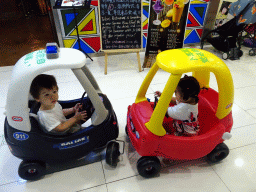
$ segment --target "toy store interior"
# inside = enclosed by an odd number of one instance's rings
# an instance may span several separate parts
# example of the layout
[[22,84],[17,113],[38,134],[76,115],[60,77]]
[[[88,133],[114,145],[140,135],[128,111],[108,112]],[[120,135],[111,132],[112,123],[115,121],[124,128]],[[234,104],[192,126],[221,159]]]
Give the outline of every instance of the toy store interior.
[[[156,191],[167,192],[171,191],[190,192],[256,192],[256,135],[256,0],[33,0],[9,0],[0,2],[0,126],[0,192],[30,192],[34,191],[71,192],[147,192]],[[36,81],[36,77],[56,77],[47,85],[48,79]],[[57,108],[61,113],[61,118],[52,116]],[[49,123],[56,123],[51,129]]]

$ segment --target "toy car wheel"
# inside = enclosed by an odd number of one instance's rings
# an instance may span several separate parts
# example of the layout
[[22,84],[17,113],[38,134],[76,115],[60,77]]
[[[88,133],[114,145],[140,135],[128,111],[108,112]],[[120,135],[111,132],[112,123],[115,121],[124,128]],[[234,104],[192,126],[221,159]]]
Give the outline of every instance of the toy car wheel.
[[20,165],[19,164],[18,172],[19,176],[23,179],[28,180],[36,180],[40,178],[45,175],[46,167],[45,163],[36,161],[22,161]]
[[119,143],[115,142],[116,141],[112,141],[108,143],[106,151],[106,163],[110,165],[111,166],[115,167],[117,166],[118,158],[120,154],[119,147]]
[[161,168],[160,161],[157,157],[145,156],[139,159],[137,163],[137,169],[140,175],[146,178],[150,178],[155,176],[159,173]]
[[225,53],[223,53],[222,58],[225,60],[227,60],[229,56],[229,53],[227,52]]
[[241,50],[240,49],[238,54],[239,58],[243,56],[243,51]]
[[221,143],[217,145],[212,152],[207,155],[207,159],[210,161],[214,163],[221,161],[227,157],[229,153],[229,149],[225,143]]
[[126,124],[125,128],[125,132],[128,137],[128,128]]
[[254,49],[250,49],[252,50],[249,50],[249,55],[251,56],[255,56],[255,52]]

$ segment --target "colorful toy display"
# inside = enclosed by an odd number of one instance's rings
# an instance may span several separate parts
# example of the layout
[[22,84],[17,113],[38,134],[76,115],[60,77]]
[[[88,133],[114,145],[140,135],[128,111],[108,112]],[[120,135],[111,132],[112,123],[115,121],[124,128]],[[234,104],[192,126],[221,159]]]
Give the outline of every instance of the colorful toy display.
[[[207,156],[208,160],[212,162],[217,162],[222,160],[228,156],[230,149],[222,142],[231,137],[230,132],[233,124],[232,113],[232,108],[234,96],[233,80],[230,72],[228,68],[222,60],[213,54],[203,50],[191,48],[184,48],[182,49],[175,49],[164,51],[158,54],[156,61],[145,78],[137,95],[135,102],[128,107],[126,132],[131,140],[132,144],[141,157],[137,163],[137,168],[140,175],[144,177],[152,177],[158,174],[161,168],[159,160],[157,156],[177,160],[191,160]],[[173,120],[169,117],[165,116],[167,110],[173,94],[183,73],[193,72],[193,76],[200,82],[201,89],[198,106],[199,112],[199,124],[200,128],[199,135],[191,137],[179,136],[172,134],[166,134],[166,130],[173,130],[172,124]],[[145,96],[151,82],[158,69],[171,73],[159,100],[155,107],[153,102],[149,102]],[[218,85],[218,92],[209,87],[210,77],[211,72],[215,75]]]
[[[7,99],[6,112],[7,116],[5,121],[4,132],[6,142],[12,154],[17,157],[23,160],[20,165],[18,171],[20,177],[27,180],[33,180],[41,178],[46,172],[46,164],[65,162],[78,159],[88,154],[93,150],[107,146],[106,157],[106,162],[112,166],[116,166],[118,161],[119,151],[119,143],[115,141],[111,141],[117,138],[119,133],[117,119],[111,104],[106,95],[102,93],[96,81],[90,71],[86,66],[86,57],[81,51],[70,48],[53,48],[54,44],[50,44],[46,50],[41,50],[30,53],[22,57],[15,65],[12,73],[12,77],[8,92]],[[91,118],[91,125],[73,134],[59,135],[53,135],[46,131],[39,123],[36,115],[38,110],[35,106],[35,100],[29,100],[29,91],[32,80],[38,75],[54,69],[68,69],[72,70],[87,94],[87,98],[90,100],[91,106],[87,106],[91,111],[87,109],[88,118]],[[61,105],[63,109],[69,108],[79,102],[83,101],[84,94],[81,99],[70,100],[66,101],[58,101]],[[53,57],[47,57],[48,52],[56,55]]]

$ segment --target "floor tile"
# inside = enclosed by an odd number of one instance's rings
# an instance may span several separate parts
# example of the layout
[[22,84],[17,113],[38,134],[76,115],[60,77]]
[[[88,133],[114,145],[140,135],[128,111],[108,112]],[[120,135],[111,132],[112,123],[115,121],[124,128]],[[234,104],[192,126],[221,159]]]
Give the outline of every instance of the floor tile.
[[[102,170],[102,166],[100,162],[95,163],[81,167],[75,168],[71,170],[64,171],[55,173],[51,175],[47,175],[43,178],[37,181],[27,181],[21,180],[18,182],[0,186],[0,191],[14,191],[36,191],[34,190],[41,191],[52,191],[56,192],[61,191],[78,191],[102,185],[105,183],[104,176]],[[91,191],[95,191],[95,189],[90,189]]]
[[94,187],[89,189],[78,191],[81,192],[108,192],[107,187],[106,185],[100,185],[102,186]]
[[111,100],[111,103],[115,112],[117,116],[119,127],[119,137],[123,137],[126,136],[125,129],[127,121],[127,116],[128,106],[133,104],[135,101],[135,97],[129,97],[131,98],[118,99],[114,100],[116,99]]
[[254,117],[246,111],[240,107],[236,104],[234,104],[232,108],[233,124],[233,128],[236,128],[248,125],[255,124],[256,122],[256,117]]
[[252,192],[256,190],[256,179],[255,181],[256,173],[255,171],[256,167],[256,163],[255,165],[256,159],[255,153],[256,149],[256,144],[252,144],[254,145],[251,145],[232,150],[230,152],[229,156],[224,160],[220,163],[213,165],[212,166],[215,171],[221,179],[232,192]]
[[247,87],[235,89],[234,102],[241,108],[245,110],[256,108],[256,99],[255,101],[256,93],[256,86],[249,86],[251,87]]
[[[5,146],[0,146],[0,167],[2,171],[0,177],[0,191],[9,191],[6,189],[12,188],[17,191],[33,191],[36,189],[40,191],[77,191],[105,184],[105,181],[101,162],[97,162],[89,164],[75,168],[70,169],[45,175],[44,177],[37,181],[25,181],[19,177],[17,173],[19,164],[22,161],[11,155],[8,148],[6,144]],[[16,190],[20,188],[22,190]]]
[[0,135],[4,134],[4,124],[6,116],[5,117],[4,111],[5,113],[5,108],[0,107],[0,128],[1,126],[0,131]]
[[128,143],[127,137],[122,137],[124,138],[119,138],[125,141],[125,153],[123,154],[119,157],[120,161],[118,163],[116,168],[111,167],[104,162],[104,167],[103,165],[106,181],[107,183],[117,181],[121,179],[122,179],[134,176],[139,174],[138,173],[136,167],[137,160],[138,160],[140,156],[138,154],[133,147],[129,141]]
[[172,191],[178,191],[182,192],[187,191],[193,192],[204,191],[229,192],[229,190],[218,176],[207,163],[202,163],[196,164],[190,163],[186,163],[177,165],[173,167],[169,167],[164,169],[160,171],[160,176],[150,179],[146,179],[140,176],[133,177],[121,180],[117,182],[109,183],[107,185],[109,192],[131,192],[138,191],[142,192],[155,191],[167,192]]
[[240,66],[245,72],[247,74],[252,76],[252,75],[256,76],[256,67],[255,65],[256,57],[253,62],[249,61],[245,63],[241,63]]
[[[17,182],[6,185],[0,186],[0,191],[3,192],[18,192],[16,191],[23,192],[39,192],[37,191],[44,192],[50,191],[53,192],[57,192],[61,190],[56,189],[58,190],[52,189],[49,185],[47,188],[48,183],[45,184],[45,186],[41,186],[41,185],[35,187],[34,185],[25,181],[23,182]],[[75,192],[79,191],[80,192],[107,192],[107,190],[106,185],[100,185],[102,186],[93,187],[89,189],[86,189],[76,190],[76,188],[72,189],[68,188],[63,190],[64,191]],[[65,184],[61,184],[59,185],[63,185]],[[70,182],[71,181],[67,182],[70,183]]]
[[234,84],[234,88],[238,88],[251,86],[256,85],[256,75],[251,73],[247,73],[242,67],[241,70],[237,71],[232,71],[233,82]]
[[[112,54],[108,54],[107,69],[107,75],[109,75],[115,72],[120,71],[134,70],[132,71],[137,72],[139,71],[137,57],[136,53],[130,53],[128,54],[118,54],[116,55]],[[104,74],[105,66],[105,57],[104,56],[98,57],[97,56],[96,62],[94,61],[90,63],[86,64],[89,68],[95,65],[95,62],[98,68],[98,72],[96,72],[96,76],[98,73],[103,74]],[[143,58],[141,56],[140,60],[142,65]],[[142,55],[143,55],[143,53],[139,54]]]
[[242,147],[248,145],[255,144],[256,142],[256,124],[252,124],[254,125],[250,125],[242,127],[241,127],[234,129],[231,130],[232,137],[230,140],[226,140],[225,143],[229,148],[230,149],[234,149],[240,147]]
[[10,83],[12,71],[1,71],[0,69],[0,84],[3,84],[3,86],[7,86],[5,85]]
[[56,70],[53,70],[45,72],[45,74],[54,75],[56,79],[58,84],[61,83],[76,81],[77,81],[77,79],[75,75],[74,74],[71,69],[60,69]]
[[1,66],[0,68],[0,72],[5,72],[12,71],[14,66]]
[[77,81],[74,81],[72,82],[59,83],[58,85],[59,89],[59,100],[71,100],[81,98],[84,92],[84,89],[81,84]]
[[4,108],[6,104],[6,102],[8,90],[9,83],[5,84],[4,83],[0,83],[0,108]]
[[149,86],[153,91],[153,92],[150,93],[152,94],[157,91],[163,92],[163,91],[165,87],[166,83],[160,83],[158,84],[153,84]]
[[246,110],[246,112],[253,116],[255,119],[256,117],[256,109],[249,109],[251,110]]
[[10,151],[7,145],[4,145],[0,146],[0,168],[1,172],[0,177],[0,186],[4,184],[6,184],[14,182],[21,180],[21,179],[18,175],[18,168],[21,161],[21,160],[13,156]]
[[4,140],[4,135],[2,134],[0,134],[0,147],[5,144],[5,140],[4,142],[5,138]]
[[129,74],[127,75],[111,76],[111,78],[106,77],[99,79],[98,78],[98,83],[103,93],[107,95],[109,97],[110,101],[113,99],[118,99],[132,97],[136,96],[139,89],[142,81],[143,79],[137,74]]

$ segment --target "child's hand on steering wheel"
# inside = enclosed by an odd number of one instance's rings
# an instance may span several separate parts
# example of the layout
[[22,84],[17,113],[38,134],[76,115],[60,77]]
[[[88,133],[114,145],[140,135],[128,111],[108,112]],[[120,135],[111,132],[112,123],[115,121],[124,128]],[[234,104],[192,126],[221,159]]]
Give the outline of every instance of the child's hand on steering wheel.
[[78,103],[73,107],[73,108],[76,113],[76,110],[82,109],[82,104]]
[[81,120],[86,121],[87,115],[87,113],[88,112],[84,111],[79,112],[79,108],[77,109],[76,110],[74,117],[75,118],[79,121]]
[[161,92],[160,91],[156,91],[154,94],[156,95],[154,96],[160,97],[161,96]]

